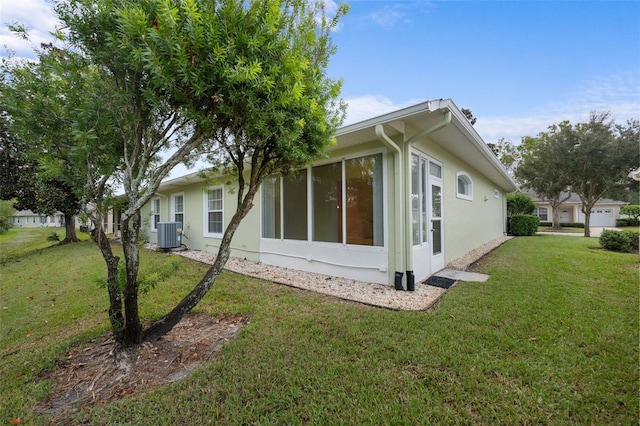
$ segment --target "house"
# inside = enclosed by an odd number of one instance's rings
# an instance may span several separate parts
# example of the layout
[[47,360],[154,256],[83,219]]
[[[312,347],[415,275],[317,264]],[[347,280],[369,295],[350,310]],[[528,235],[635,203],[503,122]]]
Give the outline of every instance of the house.
[[56,212],[51,215],[43,215],[35,213],[30,210],[23,210],[15,213],[9,222],[15,227],[64,227],[64,215],[60,212]]
[[[517,190],[517,185],[507,173],[462,112],[451,100],[436,100],[422,103],[339,129],[336,134],[337,143],[328,150],[329,155],[285,178],[275,177],[265,181],[254,202],[254,207],[241,224],[234,237],[231,255],[278,266],[412,289],[413,285],[445,267],[447,263],[506,233],[506,194]],[[235,208],[235,186],[222,177],[216,181],[206,180],[200,172],[163,182],[152,200],[143,210],[143,221],[148,239],[155,244],[164,222],[177,222],[182,232],[182,243],[192,249],[217,252],[223,231]]]
[[[590,219],[590,226],[595,227],[616,227],[616,221],[620,216],[620,208],[629,203],[625,202],[602,198],[594,206],[591,212]],[[569,194],[569,198],[560,205],[560,223],[585,223],[585,216],[582,210],[582,202],[577,194],[564,192],[561,195],[561,199],[566,198]],[[530,197],[537,207],[534,213],[543,222],[551,222],[553,219],[553,213],[550,201],[542,199],[535,191],[528,189],[521,192]]]

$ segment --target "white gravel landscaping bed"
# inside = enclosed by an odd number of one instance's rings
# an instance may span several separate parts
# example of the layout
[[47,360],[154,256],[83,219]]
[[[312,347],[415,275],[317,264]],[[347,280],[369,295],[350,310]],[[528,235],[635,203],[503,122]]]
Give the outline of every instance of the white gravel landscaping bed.
[[[299,288],[309,290],[344,299],[395,310],[425,310],[432,306],[446,290],[440,288],[417,283],[414,292],[397,291],[394,287],[323,275],[269,265],[244,259],[231,257],[224,268],[237,273]],[[460,258],[449,263],[446,268],[464,270],[471,264],[512,237],[501,237],[486,244]],[[196,250],[176,251],[175,254],[208,264],[212,264],[215,258],[215,254]],[[155,245],[149,245],[148,248],[155,249]]]

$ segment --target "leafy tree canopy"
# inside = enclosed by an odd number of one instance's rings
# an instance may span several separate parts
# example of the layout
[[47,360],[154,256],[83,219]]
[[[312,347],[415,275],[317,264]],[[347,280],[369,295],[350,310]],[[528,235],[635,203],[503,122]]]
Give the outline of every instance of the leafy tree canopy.
[[531,215],[535,210],[536,206],[534,202],[527,195],[519,193],[513,194],[507,194],[507,208],[508,216],[519,215]]
[[582,202],[582,210],[585,215],[585,236],[590,236],[589,223],[591,210],[597,201],[604,197],[626,192],[635,185],[628,176],[629,172],[637,167],[640,161],[638,147],[640,125],[637,120],[630,120],[626,126],[619,126],[610,120],[610,113],[592,113],[588,122],[573,125],[567,121],[549,127],[548,132],[542,132],[535,138],[525,137],[521,146],[522,162],[515,174],[523,182],[524,186],[534,190],[540,195],[551,201],[554,208],[554,227],[557,219],[557,208],[562,201],[560,194],[564,191],[572,192],[578,195]]
[[[344,105],[337,99],[341,83],[326,76],[327,62],[335,49],[331,42],[330,32],[346,9],[343,5],[334,18],[326,17],[322,4],[303,0],[225,1],[167,0],[95,2],[91,0],[68,0],[56,3],[56,12],[68,28],[68,42],[74,51],[79,52],[109,85],[109,102],[105,102],[117,127],[103,143],[119,145],[121,150],[109,149],[107,157],[116,159],[112,173],[122,183],[127,203],[122,215],[122,236],[125,259],[126,283],[121,291],[115,279],[107,279],[111,303],[110,316],[116,339],[125,344],[139,343],[144,337],[155,338],[169,330],[211,287],[229,255],[230,242],[239,223],[252,206],[254,196],[264,178],[305,164],[323,153],[344,116]],[[225,167],[237,177],[237,211],[228,225],[215,264],[194,290],[171,313],[157,321],[145,334],[138,315],[138,246],[141,221],[140,210],[152,197],[164,177],[180,162],[188,162],[200,155],[207,155],[212,162]],[[111,278],[116,263],[107,246],[101,245]],[[87,118],[76,121],[81,131],[76,136],[90,135]],[[101,138],[84,138],[90,147],[99,146]],[[117,311],[120,302],[125,309]]]

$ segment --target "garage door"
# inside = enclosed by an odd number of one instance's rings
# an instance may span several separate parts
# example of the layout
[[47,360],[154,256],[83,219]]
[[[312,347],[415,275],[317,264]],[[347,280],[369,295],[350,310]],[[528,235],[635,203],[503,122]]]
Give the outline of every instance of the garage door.
[[590,222],[590,226],[601,227],[615,227],[616,222],[614,213],[612,209],[594,209],[591,213]]

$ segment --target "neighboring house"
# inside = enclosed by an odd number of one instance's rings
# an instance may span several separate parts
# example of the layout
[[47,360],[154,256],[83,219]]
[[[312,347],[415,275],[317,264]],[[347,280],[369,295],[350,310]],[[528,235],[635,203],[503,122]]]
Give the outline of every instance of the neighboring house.
[[35,213],[30,210],[23,210],[15,213],[12,218],[11,221],[14,227],[64,227],[64,216],[61,212],[57,212],[52,215],[43,215]]
[[[506,230],[506,194],[516,190],[517,186],[463,114],[450,99],[426,102],[339,129],[336,134],[337,143],[329,149],[329,155],[287,178],[276,177],[266,181],[257,195],[252,209],[237,230],[232,245],[232,255],[268,264],[370,282],[407,287],[407,277],[417,283],[444,268],[447,263],[492,240],[504,235]],[[200,172],[163,182],[152,200],[143,210],[143,222],[151,242],[158,242],[158,229],[167,230],[163,222],[176,222],[183,231],[182,243],[192,249],[216,252],[225,227],[236,208],[235,184],[228,185],[229,177],[205,181]]]
[[[119,238],[120,236],[120,229],[122,212],[120,208],[111,207],[102,217],[102,228],[105,234],[113,234],[114,237]],[[81,230],[85,231],[94,229],[94,226],[89,218],[84,223],[80,224]],[[95,205],[90,203],[87,207],[87,214],[92,216],[95,212]]]
[[[590,226],[595,227],[616,227],[616,221],[620,216],[620,208],[629,203],[625,202],[602,198],[594,206],[591,212],[590,221]],[[582,202],[577,194],[571,193],[570,197],[560,205],[560,223],[585,223],[585,216],[582,210]],[[551,222],[553,219],[553,212],[549,201],[543,199],[534,191],[528,189],[522,191],[523,194],[528,195],[537,206],[534,214],[539,217],[541,221],[546,221]],[[561,199],[565,198],[568,193],[563,193]]]

